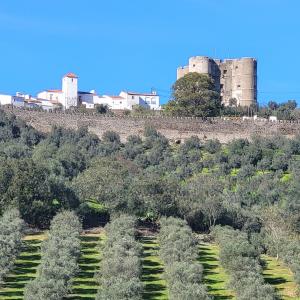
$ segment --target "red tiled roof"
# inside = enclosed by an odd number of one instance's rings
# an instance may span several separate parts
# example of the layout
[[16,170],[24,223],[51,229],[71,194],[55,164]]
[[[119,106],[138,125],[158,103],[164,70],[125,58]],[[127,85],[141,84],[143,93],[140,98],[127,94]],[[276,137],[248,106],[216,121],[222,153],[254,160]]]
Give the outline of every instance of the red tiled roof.
[[70,72],[71,73],[67,73],[64,77],[73,78],[77,78],[79,77],[75,74]]

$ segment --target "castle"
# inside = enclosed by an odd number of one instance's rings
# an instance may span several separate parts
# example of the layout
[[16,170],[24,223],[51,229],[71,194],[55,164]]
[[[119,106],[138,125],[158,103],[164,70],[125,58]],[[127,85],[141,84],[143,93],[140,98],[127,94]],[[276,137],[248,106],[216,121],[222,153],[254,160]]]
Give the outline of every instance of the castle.
[[211,58],[204,56],[190,57],[188,66],[177,68],[177,79],[181,78],[185,75],[191,72],[195,72],[209,75],[214,81],[216,91],[220,92],[222,103],[226,106],[244,106],[248,107],[257,104],[257,63],[256,59],[252,58],[226,59],[224,60]]

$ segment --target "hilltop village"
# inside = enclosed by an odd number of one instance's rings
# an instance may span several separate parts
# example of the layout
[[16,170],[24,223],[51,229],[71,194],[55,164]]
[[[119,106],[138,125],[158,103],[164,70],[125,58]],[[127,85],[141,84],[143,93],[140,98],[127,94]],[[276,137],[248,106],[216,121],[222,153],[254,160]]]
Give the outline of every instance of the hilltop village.
[[[61,89],[54,89],[44,90],[40,92],[35,96],[18,92],[14,95],[0,94],[0,105],[10,105],[18,107],[28,107],[33,108],[38,107],[45,110],[62,109],[69,109],[73,107],[83,106],[88,109],[92,109],[99,105],[106,105],[109,109],[116,110],[131,110],[136,106],[141,106],[150,110],[161,110],[160,97],[155,91],[147,92],[142,92],[122,91],[117,95],[98,95],[95,90],[87,91],[80,91],[78,88],[78,76],[73,73],[68,73],[62,77],[62,85]],[[229,59],[224,60],[214,59],[204,56],[198,56],[189,58],[189,65],[177,68],[177,80],[191,72],[209,75],[214,80],[215,90],[219,93],[224,106],[232,106],[231,99],[235,99],[235,105],[243,107],[249,107],[257,102],[257,63],[255,59],[251,58]]]

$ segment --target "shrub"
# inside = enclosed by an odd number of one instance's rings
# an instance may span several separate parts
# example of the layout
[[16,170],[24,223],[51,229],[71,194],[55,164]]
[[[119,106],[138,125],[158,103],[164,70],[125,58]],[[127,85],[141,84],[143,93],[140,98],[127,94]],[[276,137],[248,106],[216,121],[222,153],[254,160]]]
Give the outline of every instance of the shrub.
[[42,244],[42,256],[41,263],[38,269],[38,273],[37,278],[27,284],[24,293],[24,300],[38,300],[42,299],[57,300],[63,299],[69,291],[71,284],[71,280],[78,270],[78,265],[77,261],[80,254],[80,241],[79,236],[81,229],[81,225],[77,216],[72,211],[65,211],[56,215],[52,220],[48,238]]
[[0,219],[0,284],[4,277],[11,269],[17,256],[21,250],[22,242],[21,238],[22,238],[23,221],[21,219],[19,213],[16,209],[11,209],[6,211]]
[[259,263],[259,253],[256,247],[255,247],[249,242],[247,234],[238,230],[234,230],[229,227],[224,227],[216,226],[213,231],[213,235],[220,246],[220,260],[222,265],[229,273],[231,278],[230,281],[230,286],[236,293],[238,299],[247,300],[251,299],[262,300],[266,299],[269,300],[273,300],[277,299],[274,289],[269,285],[264,283],[261,267]]
[[140,279],[142,272],[140,254],[141,256],[141,246],[135,239],[135,227],[136,219],[126,215],[121,215],[110,223],[106,225],[107,240],[103,252],[103,258],[101,262],[101,273],[96,275],[101,287],[97,293],[96,300],[105,300],[109,299],[116,300],[122,299],[127,300],[131,299],[138,300],[142,299],[143,284]]
[[209,140],[205,143],[204,148],[206,151],[212,154],[219,152],[221,149],[221,143],[216,139],[212,139],[214,140]]
[[161,225],[160,232],[158,237],[160,246],[159,254],[165,265],[165,275],[168,285],[171,300],[194,299],[206,300],[210,299],[205,286],[201,282],[203,269],[202,265],[195,262],[197,257],[197,243],[193,236],[192,231],[188,226],[186,222],[180,219],[171,217],[161,219],[160,224]]

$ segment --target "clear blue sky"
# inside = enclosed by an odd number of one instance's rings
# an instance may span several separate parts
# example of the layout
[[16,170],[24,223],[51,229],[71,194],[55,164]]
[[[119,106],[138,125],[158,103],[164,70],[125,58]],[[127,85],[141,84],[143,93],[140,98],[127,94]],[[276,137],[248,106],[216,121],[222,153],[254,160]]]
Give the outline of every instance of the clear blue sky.
[[96,89],[100,94],[117,94],[121,90],[148,91],[154,86],[166,101],[172,84],[175,80],[177,66],[186,64],[189,56],[202,55],[224,58],[250,56],[258,58],[258,73],[259,103],[265,103],[270,99],[281,101],[296,99],[300,103],[300,16],[300,0],[122,0],[53,0],[49,1],[31,0],[0,0],[0,93],[28,92],[34,95],[40,90],[61,87],[61,76],[70,71],[77,73],[80,77],[79,86],[80,90]]

